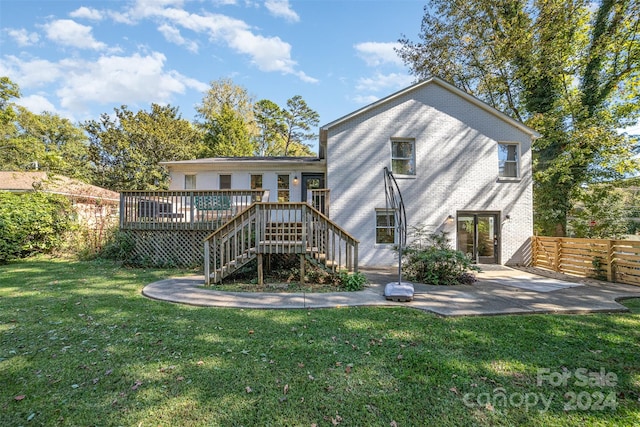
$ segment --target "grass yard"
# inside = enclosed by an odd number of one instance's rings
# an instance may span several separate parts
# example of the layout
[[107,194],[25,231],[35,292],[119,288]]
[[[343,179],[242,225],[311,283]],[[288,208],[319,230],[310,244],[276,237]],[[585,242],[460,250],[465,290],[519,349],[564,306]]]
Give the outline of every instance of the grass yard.
[[173,271],[127,269],[105,262],[76,262],[40,258],[0,265],[0,426],[41,425],[98,426],[284,426],[407,426],[428,425],[449,426],[492,425],[571,426],[640,425],[640,301],[628,300],[633,314],[502,316],[447,319],[404,308],[350,308],[286,311],[197,308],[149,300],[139,293],[145,284],[177,273]]

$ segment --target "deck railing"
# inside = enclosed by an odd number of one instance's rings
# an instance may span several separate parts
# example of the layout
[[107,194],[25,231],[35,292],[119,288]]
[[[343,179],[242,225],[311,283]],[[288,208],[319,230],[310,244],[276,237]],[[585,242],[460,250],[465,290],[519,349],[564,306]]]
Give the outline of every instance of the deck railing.
[[121,192],[120,215],[120,229],[147,230],[211,230],[217,228],[258,200],[269,200],[269,190],[183,190],[181,191],[129,191]]
[[307,199],[314,208],[326,216],[330,217],[329,211],[330,199],[330,189],[312,189],[308,190],[308,194]]
[[[358,241],[315,208],[305,203],[256,203],[235,217],[205,239],[205,280],[207,284],[219,282],[227,275],[257,256],[261,259],[261,254],[301,254],[326,269],[334,272],[338,270],[358,271]],[[258,262],[258,277],[261,282],[261,262]]]

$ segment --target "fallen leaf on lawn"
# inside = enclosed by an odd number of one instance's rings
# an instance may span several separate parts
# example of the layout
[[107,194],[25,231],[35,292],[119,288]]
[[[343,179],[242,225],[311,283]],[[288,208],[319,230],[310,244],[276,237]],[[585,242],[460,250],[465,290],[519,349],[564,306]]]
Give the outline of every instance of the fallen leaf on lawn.
[[308,379],[312,381],[316,379],[310,374],[308,375]]
[[450,391],[456,394],[456,395],[459,394],[459,393],[456,387],[452,387],[448,390]]
[[249,335],[254,334],[254,330],[249,330],[248,333],[251,334]]
[[137,380],[133,386],[130,388],[133,390],[137,390],[137,389],[141,384],[142,386],[142,382],[139,380]]
[[248,355],[250,352],[249,350],[244,349],[240,352],[244,355]]
[[303,368],[304,367],[304,363],[300,362],[299,361],[298,366],[299,368]]
[[183,381],[184,379],[184,377],[183,376],[179,376],[175,379],[178,381]]
[[19,401],[20,401],[24,399],[25,399],[26,396],[24,395],[17,395],[19,396],[15,396],[14,400]]
[[397,360],[401,360],[403,359],[403,355],[402,354],[398,354],[397,359]]
[[390,423],[390,427],[397,427],[397,424],[393,419]]
[[251,387],[247,386],[245,389],[246,393],[251,393],[253,390],[252,391]]
[[200,366],[204,365],[204,362],[201,360],[200,359],[197,363],[198,366]]
[[486,409],[490,411],[494,411],[494,408],[492,404],[491,403],[487,403],[485,406]]
[[112,369],[108,369],[107,372],[106,370],[104,375],[106,376],[112,374],[113,370]]
[[348,374],[350,373],[352,368],[351,365],[347,365],[345,369],[345,373]]
[[288,393],[289,389],[289,385],[287,384],[286,383],[283,389],[283,394],[287,395],[286,394]]
[[337,414],[336,413],[336,417],[334,419],[332,416],[331,420],[333,425],[335,426],[339,424],[343,419],[342,417]]

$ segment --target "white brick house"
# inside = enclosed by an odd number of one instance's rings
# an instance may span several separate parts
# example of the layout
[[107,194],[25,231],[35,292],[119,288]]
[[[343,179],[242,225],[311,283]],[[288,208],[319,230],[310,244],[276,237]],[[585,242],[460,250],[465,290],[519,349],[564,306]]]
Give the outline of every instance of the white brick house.
[[538,133],[438,78],[431,78],[404,89],[321,127],[318,159],[293,162],[287,159],[233,160],[203,159],[185,162],[166,162],[172,177],[171,189],[183,189],[190,185],[198,189],[219,189],[223,183],[231,188],[247,188],[248,183],[264,170],[264,188],[270,187],[273,201],[279,185],[288,187],[291,202],[304,199],[305,183],[298,183],[298,178],[319,177],[330,193],[330,218],[359,240],[359,265],[364,266],[389,266],[398,263],[392,249],[394,236],[386,231],[386,207],[383,172],[385,166],[393,171],[402,193],[409,227],[422,227],[429,232],[446,231],[453,247],[464,251],[480,263],[520,264],[529,262],[529,240],[533,231],[531,145]]
[[383,167],[393,171],[401,190],[406,209],[408,226],[422,226],[429,231],[447,232],[453,246],[486,263],[517,264],[528,262],[528,243],[533,231],[531,150],[532,140],[540,135],[531,129],[438,78],[431,78],[400,91],[328,124],[321,128],[321,154],[326,153],[327,185],[331,190],[331,218],[360,240],[359,255],[361,265],[390,265],[395,263],[384,232],[377,234],[376,218],[386,207],[383,184]]

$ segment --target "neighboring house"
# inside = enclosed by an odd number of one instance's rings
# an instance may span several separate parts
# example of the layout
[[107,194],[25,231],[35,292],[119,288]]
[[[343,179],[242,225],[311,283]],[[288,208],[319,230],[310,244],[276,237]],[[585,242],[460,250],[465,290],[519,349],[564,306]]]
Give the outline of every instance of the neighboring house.
[[102,228],[109,224],[117,224],[120,198],[119,193],[110,190],[85,183],[65,176],[43,172],[0,171],[0,191],[5,191],[17,193],[24,193],[36,191],[62,195],[68,198],[72,203],[78,216],[78,221],[91,228]]
[[308,188],[330,188],[330,218],[359,241],[358,257],[360,266],[388,266],[398,263],[392,250],[396,239],[393,227],[388,221],[383,172],[386,166],[392,171],[399,185],[405,205],[409,228],[418,227],[429,232],[445,232],[455,248],[463,251],[479,263],[521,264],[529,262],[529,243],[533,230],[531,146],[537,132],[438,78],[430,78],[393,94],[321,127],[318,158],[219,158],[163,163],[170,170],[172,190],[269,189],[271,201],[306,201]]

